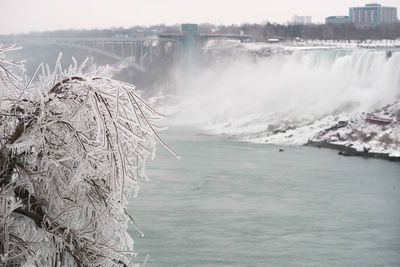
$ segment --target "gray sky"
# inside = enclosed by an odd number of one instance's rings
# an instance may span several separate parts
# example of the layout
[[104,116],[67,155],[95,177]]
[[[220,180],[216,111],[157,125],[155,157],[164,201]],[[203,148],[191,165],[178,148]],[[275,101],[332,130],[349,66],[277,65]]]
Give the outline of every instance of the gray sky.
[[[16,33],[34,31],[41,31],[61,29],[85,29],[119,27],[128,27],[136,25],[145,25],[162,23],[171,24],[189,22],[199,23],[204,22],[223,24],[239,24],[244,22],[257,23],[266,21],[283,23],[289,21],[294,14],[303,15],[311,15],[314,22],[323,22],[324,18],[331,15],[347,15],[349,6],[362,6],[373,1],[359,0],[0,0],[0,34]],[[380,0],[381,5],[400,7],[400,0]]]

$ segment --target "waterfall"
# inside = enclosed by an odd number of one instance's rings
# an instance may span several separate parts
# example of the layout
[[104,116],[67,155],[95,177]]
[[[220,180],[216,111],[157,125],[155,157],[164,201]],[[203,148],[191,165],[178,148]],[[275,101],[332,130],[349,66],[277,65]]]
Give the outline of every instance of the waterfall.
[[246,118],[258,118],[274,115],[275,118],[298,120],[310,119],[343,112],[368,111],[373,108],[394,102],[400,93],[400,53],[394,51],[389,58],[385,50],[359,50],[321,49],[319,50],[297,50],[290,54],[277,53],[270,56],[256,60],[250,58],[231,60],[225,59],[200,70],[196,78],[192,82],[190,87],[181,88],[179,97],[180,101],[178,113],[174,115],[176,123],[206,125],[235,123]]

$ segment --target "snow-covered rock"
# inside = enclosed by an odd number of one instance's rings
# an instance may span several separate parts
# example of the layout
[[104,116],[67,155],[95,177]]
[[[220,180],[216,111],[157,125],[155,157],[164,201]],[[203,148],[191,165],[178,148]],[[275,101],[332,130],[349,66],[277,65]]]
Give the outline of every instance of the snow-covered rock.
[[[217,134],[223,134],[239,140],[257,143],[265,143],[281,145],[305,145],[310,142],[323,143],[352,148],[360,152],[386,154],[391,157],[400,157],[400,101],[375,110],[370,113],[343,113],[335,115],[328,115],[320,117],[304,117],[300,119],[289,119],[291,114],[261,114],[245,117],[232,123],[222,124],[216,124],[207,128]],[[385,124],[378,124],[367,121],[367,117],[372,114],[379,118],[384,118],[392,122]]]
[[[385,106],[385,107],[374,110],[368,114],[355,114],[349,117],[349,119],[346,124],[341,127],[337,122],[332,128],[322,130],[311,138],[312,141],[324,141],[329,143],[351,147],[359,151],[373,153],[388,154],[389,156],[398,157],[400,156],[400,102],[396,102],[395,104]],[[371,116],[377,120],[370,120]]]

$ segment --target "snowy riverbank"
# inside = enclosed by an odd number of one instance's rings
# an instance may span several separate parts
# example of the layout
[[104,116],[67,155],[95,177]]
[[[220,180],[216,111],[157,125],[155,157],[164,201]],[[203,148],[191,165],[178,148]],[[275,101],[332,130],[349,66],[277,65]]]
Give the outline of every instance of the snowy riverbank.
[[396,159],[400,161],[400,102],[377,109],[368,114],[363,113],[350,116],[348,120],[340,121],[328,128],[321,131],[316,135],[311,138],[309,144],[316,143],[324,143],[328,145],[342,146],[342,151],[344,155],[354,155],[378,157],[394,160]]
[[[305,145],[337,149],[341,151],[343,155],[350,156],[360,156],[380,158],[395,160],[400,160],[400,101],[396,103],[374,110],[369,113],[359,112],[324,116],[320,118],[316,118],[284,119],[290,117],[290,114],[272,114],[265,116],[261,115],[255,116],[249,116],[228,124],[217,124],[209,127],[208,129],[217,134],[225,135],[239,140],[257,143],[266,143],[280,145]],[[388,120],[383,124],[378,121],[368,120],[372,116],[379,119]]]

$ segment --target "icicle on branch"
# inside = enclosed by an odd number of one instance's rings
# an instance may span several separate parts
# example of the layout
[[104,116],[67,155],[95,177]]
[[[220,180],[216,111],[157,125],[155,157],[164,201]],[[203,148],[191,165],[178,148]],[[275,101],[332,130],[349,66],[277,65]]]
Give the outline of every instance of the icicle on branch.
[[0,96],[1,102],[0,113],[0,262],[7,265],[29,263],[48,266],[60,264],[67,266],[128,266],[134,252],[132,239],[127,232],[129,222],[133,223],[139,234],[144,235],[131,216],[126,211],[126,206],[139,182],[147,161],[153,153],[157,140],[174,155],[178,156],[157,134],[152,123],[163,116],[141,100],[133,85],[110,79],[101,68],[89,73],[85,72],[86,61],[80,65],[76,63],[63,71],[59,56],[54,72],[50,73],[48,66],[42,65],[34,73],[43,75],[26,79],[18,74],[19,63],[8,60],[5,54],[16,47],[0,48]]

